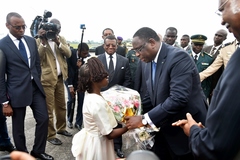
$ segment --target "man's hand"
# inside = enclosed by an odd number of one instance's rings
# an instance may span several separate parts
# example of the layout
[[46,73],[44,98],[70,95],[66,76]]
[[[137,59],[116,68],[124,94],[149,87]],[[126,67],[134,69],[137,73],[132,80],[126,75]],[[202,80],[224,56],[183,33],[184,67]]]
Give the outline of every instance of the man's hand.
[[142,116],[130,116],[123,118],[127,121],[126,124],[127,128],[129,129],[133,129],[138,128],[143,126],[142,121]]
[[12,116],[13,115],[13,111],[11,105],[9,104],[7,104],[2,107],[3,115],[6,116]]
[[69,87],[70,95],[71,93],[72,98],[75,98],[75,94],[74,87]]
[[28,154],[24,152],[16,151],[12,151],[14,152],[11,152],[10,156],[12,160],[37,160],[29,154]]
[[45,45],[46,45],[47,41],[46,36],[45,38],[46,32],[46,31],[41,28],[41,29],[38,30],[38,36],[40,39],[42,44]]
[[54,39],[51,40],[54,41],[57,45],[58,47],[60,44],[59,36],[57,34]]
[[82,65],[82,61],[83,60],[79,59],[77,60],[77,64],[76,64],[78,67],[79,69]]
[[176,122],[172,123],[172,126],[179,126],[183,129],[184,133],[188,136],[190,135],[190,128],[194,125],[196,125],[201,128],[205,128],[204,127],[201,122],[197,123],[192,117],[190,113],[188,113],[186,114],[187,120],[186,119],[180,120]]

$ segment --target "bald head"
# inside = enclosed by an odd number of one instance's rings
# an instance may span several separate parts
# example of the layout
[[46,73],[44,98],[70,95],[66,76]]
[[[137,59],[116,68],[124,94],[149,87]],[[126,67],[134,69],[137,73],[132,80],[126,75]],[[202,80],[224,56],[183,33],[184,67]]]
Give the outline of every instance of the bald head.
[[214,36],[214,46],[218,46],[222,44],[225,39],[226,41],[228,33],[226,30],[222,29],[221,29],[217,31]]

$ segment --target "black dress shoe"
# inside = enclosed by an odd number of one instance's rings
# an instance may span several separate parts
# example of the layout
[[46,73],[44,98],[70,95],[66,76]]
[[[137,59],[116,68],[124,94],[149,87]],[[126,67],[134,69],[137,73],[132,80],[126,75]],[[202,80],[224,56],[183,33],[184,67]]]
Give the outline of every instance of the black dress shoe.
[[66,131],[60,131],[56,133],[59,134],[69,137],[73,136],[72,135],[72,134],[65,130]]
[[73,124],[72,123],[68,121],[67,124],[68,128],[72,129],[73,128]]
[[0,146],[0,151],[6,151],[10,153],[15,150],[17,149],[11,144],[12,145],[4,146]]
[[43,160],[53,160],[55,159],[51,156],[45,153],[36,153],[32,151],[31,150],[31,155],[36,158]]
[[48,140],[47,141],[54,145],[61,145],[62,144],[61,140],[60,140],[57,138],[53,138]]
[[76,124],[75,123],[75,128],[76,128],[80,131],[82,129],[80,125]]
[[118,149],[117,148],[116,153],[119,158],[124,158],[124,155],[122,151],[120,150],[122,149]]

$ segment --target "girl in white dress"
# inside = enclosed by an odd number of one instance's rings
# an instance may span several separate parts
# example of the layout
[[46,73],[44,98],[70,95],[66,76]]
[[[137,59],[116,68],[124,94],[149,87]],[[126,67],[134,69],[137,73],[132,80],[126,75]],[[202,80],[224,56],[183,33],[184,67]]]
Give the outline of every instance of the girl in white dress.
[[76,134],[74,136],[72,142],[72,152],[74,157],[76,157],[76,160],[115,160],[115,154],[114,150],[113,139],[123,134],[128,130],[126,127],[114,129],[113,128],[117,126],[117,122],[112,112],[110,107],[107,103],[105,99],[101,95],[101,88],[108,85],[108,74],[103,65],[101,61],[97,57],[92,57],[80,68],[79,75],[79,90],[85,92],[85,96],[84,100],[82,113],[83,115],[83,120],[84,128]]

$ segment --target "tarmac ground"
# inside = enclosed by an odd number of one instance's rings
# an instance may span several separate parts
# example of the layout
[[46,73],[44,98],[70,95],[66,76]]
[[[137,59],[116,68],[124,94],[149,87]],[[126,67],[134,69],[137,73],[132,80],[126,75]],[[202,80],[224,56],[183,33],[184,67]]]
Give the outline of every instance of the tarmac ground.
[[[73,160],[75,159],[72,154],[71,152],[72,138],[74,137],[68,137],[61,135],[57,135],[57,139],[58,138],[64,143],[61,145],[52,145],[51,143],[47,142],[46,149],[46,153],[54,157],[55,160]],[[32,150],[33,142],[34,142],[35,124],[35,120],[33,117],[33,115],[30,107],[27,107],[27,111],[25,119],[25,130],[26,142],[27,148],[29,152]],[[126,158],[132,151],[137,149],[136,146],[130,144],[134,144],[134,139],[130,138],[126,138],[126,135],[123,135],[123,145],[122,149],[125,155]],[[12,128],[11,117],[7,117],[7,123],[10,139],[11,137],[11,141],[14,145],[13,141],[12,134]],[[79,131],[75,128],[71,129],[67,128],[67,132],[68,131],[74,135]],[[0,151],[0,156],[2,156],[8,154],[8,152],[4,152]],[[75,124],[75,121],[72,123]]]

